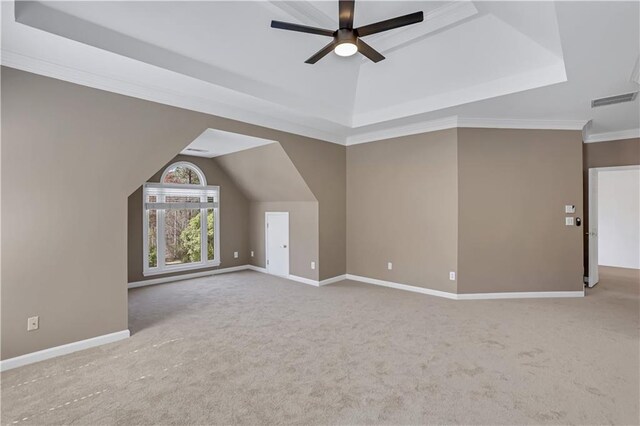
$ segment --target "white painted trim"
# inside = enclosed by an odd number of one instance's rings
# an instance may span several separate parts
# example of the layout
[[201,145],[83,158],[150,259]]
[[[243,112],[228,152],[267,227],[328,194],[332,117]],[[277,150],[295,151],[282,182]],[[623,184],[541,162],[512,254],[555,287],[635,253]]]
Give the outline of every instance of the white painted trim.
[[268,274],[266,268],[261,267],[253,265],[246,265],[247,267],[246,269],[267,274]]
[[[305,116],[298,114],[293,119],[277,112],[277,108],[267,109],[265,105],[275,105],[267,101],[255,104],[252,97],[218,86],[214,86],[223,93],[224,101],[185,94],[167,87],[158,87],[141,82],[114,77],[106,74],[83,70],[67,65],[54,63],[0,48],[0,63],[5,66],[105,91],[213,115],[273,129],[344,145],[344,138],[333,131],[325,131],[311,123],[304,123]],[[270,111],[271,115],[257,111]]]
[[341,275],[320,281],[310,279],[290,274],[286,277],[270,274],[269,274],[266,268],[264,268],[252,265],[246,265],[246,269],[251,270],[278,277],[283,278],[302,283],[318,287],[330,284],[341,281],[347,279],[347,275]]
[[587,270],[588,280],[588,287],[594,287],[599,281],[598,256],[598,178],[599,168],[589,168],[588,173],[588,193],[589,205],[587,205],[589,217],[589,226],[585,232],[588,237],[588,253],[587,258],[588,266]]
[[342,274],[344,275],[341,275],[326,279],[319,282],[319,286],[329,285],[330,284],[342,281],[347,279],[347,274]]
[[588,135],[584,141],[586,143],[590,143],[603,142],[607,141],[628,139],[635,138],[640,138],[640,127],[635,129],[630,129],[619,131],[610,132],[594,134]]
[[198,272],[174,276],[170,276],[128,283],[128,287],[129,289],[159,284],[203,277],[232,272],[235,272],[250,269],[251,265],[243,265],[239,266],[225,268]]
[[350,274],[346,274],[346,279],[381,286],[440,297],[455,300],[476,300],[499,299],[528,298],[543,298],[584,297],[584,291],[562,291],[540,292],[512,292],[490,293],[466,293],[464,294],[447,292],[414,286],[360,276]]
[[381,286],[393,288],[407,291],[430,295],[451,299],[456,299],[457,295],[453,293],[430,289],[403,284],[382,280],[350,274],[346,274],[346,279]]
[[[161,183],[149,182],[143,185],[142,205],[143,225],[143,243],[142,272],[144,277],[220,266],[221,261],[220,250],[220,214],[221,192],[219,186],[207,186],[205,176],[201,169],[190,162],[181,161],[172,164],[165,169],[161,178]],[[200,235],[201,243],[201,261],[167,266],[165,260],[166,242],[164,238],[165,233],[164,229],[165,225],[166,209],[162,208],[167,195],[174,195],[199,196],[202,204],[200,209],[201,223]],[[162,183],[169,171],[180,166],[189,167],[195,170],[203,185],[181,184],[166,184]],[[157,260],[155,268],[148,265],[149,252],[149,204],[156,204],[161,208],[156,208],[157,240]],[[214,259],[208,260],[208,238],[207,234],[208,220],[202,218],[207,218],[210,207],[206,206],[207,197],[214,197],[214,202],[216,206],[212,208],[214,212]],[[157,197],[156,203],[147,203],[147,199],[150,194]]]
[[[0,49],[0,62],[6,66],[70,82],[81,85],[150,101],[237,120],[255,125],[315,138],[340,145],[352,145],[458,127],[488,127],[522,129],[559,129],[574,130],[581,129],[588,120],[528,120],[477,118],[460,118],[461,124],[455,116],[407,125],[401,125],[373,131],[358,132],[358,128],[353,129],[345,128],[351,135],[345,137],[333,130],[325,130],[314,125],[302,123],[300,117],[270,116],[260,113],[249,104],[239,98],[234,104],[191,96],[165,88],[155,87],[138,82],[128,81],[49,62],[10,51]],[[610,137],[607,133],[589,136],[588,142],[630,138],[635,136],[622,136]]]
[[456,128],[483,128],[541,130],[582,130],[589,120],[542,120],[520,119],[482,118],[467,118],[456,116],[451,116],[445,118],[427,121],[401,126],[394,127],[351,135],[346,138],[346,145],[348,146],[393,138],[442,130]]
[[633,71],[629,80],[637,84],[640,84],[640,55],[639,55],[636,61]]
[[[294,281],[310,285],[317,287],[320,285],[318,281],[294,275],[289,274],[288,276],[281,278],[285,278]],[[279,275],[275,275],[273,276],[277,276]]]
[[357,134],[346,137],[345,145],[349,146],[359,144],[373,142],[392,138],[412,135],[431,132],[441,130],[456,128],[458,125],[458,120],[457,116],[442,118],[443,119],[432,120],[401,126],[394,127],[378,130]]
[[[179,161],[173,163],[167,167],[166,167],[161,176],[160,183],[162,185],[167,185],[165,182],[165,178],[170,171],[174,170],[179,167],[190,168],[194,170],[198,176],[201,183],[196,186],[201,187],[207,187],[207,182],[206,177],[203,171],[199,167],[192,163],[187,161]],[[184,185],[188,185],[189,187],[194,184],[182,184]],[[177,185],[175,184],[167,184],[172,186]]]
[[128,329],[95,337],[34,352],[0,361],[0,371],[6,371],[15,368],[49,359],[79,351],[125,339],[130,336],[130,331]]
[[582,130],[589,120],[567,120],[525,119],[482,118],[458,118],[458,127],[463,128],[486,128],[509,129],[529,129],[552,130]]
[[584,290],[578,291],[560,291],[538,292],[511,292],[489,293],[475,293],[457,294],[457,300],[479,300],[502,299],[515,299],[538,298],[565,298],[584,297]]

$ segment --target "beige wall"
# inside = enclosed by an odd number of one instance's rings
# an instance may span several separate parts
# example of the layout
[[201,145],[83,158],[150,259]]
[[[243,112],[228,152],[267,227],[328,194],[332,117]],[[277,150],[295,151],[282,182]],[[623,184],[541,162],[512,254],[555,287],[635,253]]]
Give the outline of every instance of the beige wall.
[[584,163],[585,169],[596,167],[610,167],[617,166],[636,165],[640,164],[640,138],[633,138],[631,139],[620,140],[592,143],[585,143],[583,147]]
[[[318,281],[320,275],[319,228],[319,208],[317,200],[287,154],[279,144],[275,143],[218,157],[215,160],[239,186],[247,196],[250,202],[249,211],[249,241],[250,251],[254,251],[254,257],[248,260],[255,266],[266,267],[265,255],[265,212],[270,211],[289,212],[290,262],[290,274]],[[312,270],[310,266],[312,261],[316,263],[316,269]]]
[[[581,141],[580,132],[471,129],[448,130],[348,147],[75,85],[2,67],[2,354],[2,359],[127,328],[127,197],[208,127],[279,141],[289,159],[316,200],[283,204],[237,199],[238,212],[248,203],[247,215],[223,212],[223,232],[225,268],[229,252],[255,250],[255,265],[263,261],[264,211],[268,209],[291,211],[292,230],[291,273],[316,280],[349,273],[446,291],[471,292],[571,290],[582,289],[581,249],[583,228],[565,228],[563,206],[572,202],[582,217]],[[26,332],[26,317],[40,314],[42,327],[37,332]],[[249,237],[224,235],[249,223]],[[141,239],[132,234],[131,252],[140,252]],[[458,285],[447,278],[451,270],[458,270]],[[141,212],[131,211],[134,228]],[[625,158],[638,151],[632,147],[630,153],[614,155]],[[310,262],[316,258],[318,270],[310,270]],[[391,272],[385,268],[389,260],[395,265]],[[139,254],[130,261],[139,265]]]
[[[189,113],[173,108],[87,88],[2,67],[2,256],[1,359],[127,329],[127,196],[184,146],[205,129],[188,121]],[[32,315],[40,315],[40,330],[27,332],[25,320]]]
[[[220,186],[220,253],[221,263],[219,267],[213,268],[205,268],[174,273],[149,276],[145,277],[142,272],[143,267],[142,200],[142,191],[141,187],[128,197],[128,281],[133,282],[192,273],[202,271],[225,268],[247,264],[249,259],[248,241],[249,237],[249,203],[244,194],[231,179],[218,165],[214,159],[178,155],[158,170],[156,174],[146,181],[151,182],[159,182],[163,171],[171,164],[177,161],[188,161],[199,167],[205,175],[208,185],[215,185]],[[233,255],[237,250],[239,257],[235,259]]]
[[532,291],[575,291],[583,289],[582,250],[583,227],[565,227],[564,222],[564,204],[576,204],[576,217],[582,217],[582,140],[580,131],[472,129],[458,129],[459,200],[458,289],[461,293]]
[[[326,142],[106,92],[2,67],[2,314],[1,359],[121,330],[127,327],[127,197],[208,127],[279,141],[318,201],[319,243],[319,275],[321,279],[345,273],[346,184],[345,147]],[[41,325],[38,331],[26,332],[26,318],[33,315],[40,315]]]
[[[457,226],[458,210],[456,129],[441,131],[351,146],[347,150],[347,257],[348,273],[356,275],[456,293],[456,283],[449,280],[449,271],[455,271],[457,266]],[[393,263],[393,270],[389,271],[386,266],[389,261]]]
[[[584,223],[585,229],[589,229],[589,217],[588,213],[589,197],[588,168],[636,165],[640,165],[640,138],[629,139],[592,143],[587,143],[583,144],[583,178],[584,218]],[[584,235],[584,253],[583,257],[585,276],[588,276],[589,266],[589,257],[588,236]]]
[[243,191],[249,200],[256,201],[317,201],[310,189],[280,144],[274,143],[221,156],[214,159],[226,172]]
[[[318,221],[318,202],[313,201],[309,202],[250,202],[250,238],[249,242],[250,250],[254,250],[254,257],[249,260],[252,265],[264,268],[266,267],[265,256],[265,212],[289,212],[290,274],[313,280],[319,280],[319,244]],[[316,262],[316,269],[312,270],[310,266],[312,261]]]

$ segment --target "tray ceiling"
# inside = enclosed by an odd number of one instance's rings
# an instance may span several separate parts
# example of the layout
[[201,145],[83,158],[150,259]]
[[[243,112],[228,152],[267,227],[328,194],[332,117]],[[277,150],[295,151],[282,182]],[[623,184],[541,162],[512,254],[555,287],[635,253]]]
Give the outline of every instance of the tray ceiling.
[[[600,92],[638,88],[630,78],[638,52],[638,3],[615,3],[608,9],[617,19],[604,21],[605,6],[599,3],[507,2],[445,2],[395,1],[356,1],[355,26],[423,9],[426,22],[366,38],[367,42],[388,58],[376,65],[359,55],[345,58],[331,54],[313,66],[303,61],[327,43],[326,37],[272,30],[268,24],[274,19],[330,28],[337,28],[337,2],[220,1],[208,2],[161,2],[95,1],[18,2],[15,6],[15,22],[8,22],[13,5],[3,1],[3,63],[26,62],[23,56],[92,74],[123,80],[132,85],[191,96],[190,102],[201,104],[200,110],[338,142],[364,141],[368,135],[450,117],[563,121],[576,128],[592,119],[592,132],[640,127],[633,119],[618,123],[604,111],[601,124],[597,113],[582,105],[583,97],[616,94]],[[614,67],[624,70],[624,80],[610,70],[596,76],[592,71],[576,68],[586,60],[579,38],[592,39],[594,34],[600,38],[590,46],[597,53],[615,57]],[[631,117],[637,108],[637,100],[622,115]],[[513,99],[524,101],[521,110],[512,110]],[[601,25],[585,27],[590,20]]]

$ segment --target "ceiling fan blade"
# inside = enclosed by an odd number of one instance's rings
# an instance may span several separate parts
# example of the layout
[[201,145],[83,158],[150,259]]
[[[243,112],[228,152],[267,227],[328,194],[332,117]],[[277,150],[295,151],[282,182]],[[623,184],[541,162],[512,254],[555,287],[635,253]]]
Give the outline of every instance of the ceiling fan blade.
[[271,27],[273,28],[300,32],[333,37],[334,35],[334,31],[313,27],[297,24],[271,20]]
[[335,40],[334,40],[305,61],[305,63],[310,64],[314,64],[328,54],[333,50],[336,44]]
[[397,28],[421,22],[424,20],[423,12],[421,11],[410,14],[394,18],[363,26],[356,29],[357,34],[360,38],[366,36]]
[[385,57],[377,51],[360,39],[359,38],[356,42],[359,52],[375,63],[385,59]]
[[355,0],[339,0],[339,29],[353,29],[354,12],[355,4]]

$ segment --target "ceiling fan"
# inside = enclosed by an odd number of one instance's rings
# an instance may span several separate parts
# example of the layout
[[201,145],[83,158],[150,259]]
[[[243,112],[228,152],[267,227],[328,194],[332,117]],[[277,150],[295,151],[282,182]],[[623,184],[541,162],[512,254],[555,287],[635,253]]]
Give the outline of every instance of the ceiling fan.
[[332,37],[332,41],[304,62],[314,64],[333,50],[338,56],[350,56],[358,52],[376,63],[386,58],[363,41],[360,37],[363,37],[401,27],[421,22],[423,21],[423,12],[421,11],[363,26],[357,28],[353,28],[355,0],[339,0],[339,28],[335,31],[303,25],[272,20],[271,24],[272,28],[294,31]]

